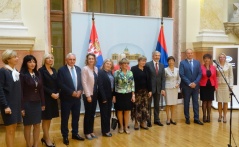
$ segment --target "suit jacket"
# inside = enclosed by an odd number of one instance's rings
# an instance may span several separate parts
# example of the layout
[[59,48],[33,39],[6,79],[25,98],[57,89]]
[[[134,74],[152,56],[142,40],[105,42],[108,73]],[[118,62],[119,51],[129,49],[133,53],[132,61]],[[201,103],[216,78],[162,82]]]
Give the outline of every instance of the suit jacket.
[[[93,96],[94,85],[95,81],[94,80],[94,74],[92,70],[92,69],[89,68],[89,66],[84,66],[86,67],[83,67],[81,76],[82,80],[83,92],[86,96],[87,97],[91,96],[92,94]],[[98,75],[98,68],[96,67],[94,67],[94,70],[97,75]]]
[[161,90],[165,90],[165,74],[164,65],[160,63],[158,65],[158,75],[156,75],[156,71],[155,69],[154,62],[152,61],[149,62],[148,63],[147,61],[146,66],[149,68],[150,72],[152,87],[152,93],[158,92],[156,93],[160,94],[161,92]]
[[[58,80],[58,84],[61,91],[60,92],[60,99],[65,100],[74,98],[76,98],[72,96],[72,95],[75,90],[75,89],[72,78],[71,74],[67,66],[68,65],[65,65],[59,69],[58,72],[57,78]],[[83,90],[81,78],[81,71],[80,67],[76,66],[75,67],[75,68],[77,76],[77,91],[79,90]]]
[[[233,88],[234,83],[233,82],[233,73],[232,66],[231,64],[226,62],[224,66],[221,68],[223,68],[222,70],[220,69],[225,76],[225,77],[227,81],[231,88],[232,86]],[[220,72],[220,70],[219,72],[217,68],[217,78],[218,84],[222,83],[226,83]]]
[[[216,74],[217,74],[216,71],[216,67],[212,65],[210,65],[210,67],[211,75],[209,79],[211,83],[212,86],[215,86],[216,89],[218,86],[218,84]],[[199,85],[202,86],[206,86],[208,79],[207,74],[206,70],[207,71],[206,67],[203,65],[201,65],[202,75]]]
[[[41,101],[41,105],[44,106],[45,106],[45,100],[43,86],[42,78],[40,74],[40,72],[38,76],[36,76],[38,81],[37,87],[34,80],[30,74],[29,72],[25,72],[27,73],[22,73],[20,74],[20,78],[22,90],[22,102],[23,102],[32,101]],[[22,103],[22,108],[24,111],[24,104]]]
[[188,87],[189,87],[190,83],[194,82],[196,85],[195,89],[198,89],[199,87],[199,82],[201,78],[202,75],[200,62],[197,60],[193,59],[193,73],[191,70],[191,66],[187,59],[180,61],[179,72],[179,74],[181,78],[181,85],[180,83],[181,88]]
[[[111,87],[111,83],[107,73],[105,70],[99,70],[98,75],[98,93],[99,91],[98,95],[99,101],[104,102],[102,101],[107,101],[110,97],[112,100],[113,92],[112,94],[113,90]],[[113,77],[112,73],[111,74]]]

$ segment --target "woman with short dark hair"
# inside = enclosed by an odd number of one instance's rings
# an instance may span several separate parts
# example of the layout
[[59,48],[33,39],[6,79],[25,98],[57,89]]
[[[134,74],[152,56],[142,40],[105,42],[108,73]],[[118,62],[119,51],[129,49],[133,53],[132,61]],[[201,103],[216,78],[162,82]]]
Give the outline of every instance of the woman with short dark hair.
[[173,56],[169,56],[167,60],[169,66],[166,68],[165,69],[165,75],[166,79],[165,84],[166,97],[165,95],[166,105],[166,109],[167,119],[166,124],[168,125],[172,124],[176,125],[175,117],[175,108],[177,104],[178,96],[178,91],[179,85],[181,80],[179,74],[179,69],[175,67],[175,59]]
[[202,75],[201,79],[199,83],[200,87],[200,99],[202,102],[203,120],[204,124],[206,122],[210,122],[210,117],[212,101],[214,100],[214,91],[217,89],[218,85],[216,75],[216,67],[211,64],[212,58],[213,57],[209,54],[205,54],[203,57],[204,64],[202,66],[201,64]]

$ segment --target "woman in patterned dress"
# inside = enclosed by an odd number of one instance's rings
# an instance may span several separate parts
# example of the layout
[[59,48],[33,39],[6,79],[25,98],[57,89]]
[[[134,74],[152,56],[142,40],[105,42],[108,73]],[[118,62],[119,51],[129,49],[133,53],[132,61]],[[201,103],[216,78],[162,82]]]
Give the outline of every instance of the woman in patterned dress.
[[[113,98],[113,103],[115,103],[115,106],[117,110],[117,116],[120,124],[119,133],[123,133],[124,132],[127,134],[131,133],[130,132],[128,128],[127,128],[129,120],[130,112],[132,108],[132,102],[136,101],[135,100],[135,96],[134,91],[135,91],[133,73],[129,70],[127,70],[129,62],[128,59],[124,58],[119,62],[120,68],[120,69],[116,71],[115,71],[114,75],[115,81],[115,90]],[[125,127],[123,129],[123,116],[124,118],[124,125]]]

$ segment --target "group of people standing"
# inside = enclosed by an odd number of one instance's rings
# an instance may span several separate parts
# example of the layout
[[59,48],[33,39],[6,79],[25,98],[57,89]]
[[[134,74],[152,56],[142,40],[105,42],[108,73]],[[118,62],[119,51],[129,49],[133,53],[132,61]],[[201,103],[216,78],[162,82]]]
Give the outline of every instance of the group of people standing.
[[[163,64],[159,63],[160,56],[160,52],[156,51],[152,52],[152,61],[148,62],[145,56],[138,57],[138,64],[134,66],[129,71],[129,60],[125,58],[120,59],[118,65],[119,69],[115,70],[113,61],[107,58],[99,70],[96,66],[96,57],[93,53],[86,54],[85,65],[82,69],[75,65],[76,61],[76,56],[72,53],[67,54],[65,60],[67,64],[63,66],[57,71],[53,68],[54,62],[54,58],[52,54],[47,53],[43,56],[42,67],[37,70],[37,59],[32,55],[27,55],[23,58],[23,62],[19,73],[15,67],[18,61],[18,57],[16,52],[12,50],[7,50],[2,53],[2,60],[5,66],[0,69],[0,101],[1,113],[6,129],[6,143],[8,147],[13,146],[16,127],[23,119],[24,131],[24,136],[28,147],[37,147],[40,133],[40,123],[42,123],[43,136],[40,141],[47,146],[54,147],[55,145],[50,138],[49,131],[52,118],[59,117],[58,100],[60,97],[61,113],[61,132],[64,144],[69,145],[68,134],[69,134],[68,123],[71,114],[72,139],[83,141],[86,139],[91,140],[98,137],[94,132],[94,119],[97,103],[99,103],[101,118],[101,131],[103,136],[107,137],[111,137],[110,126],[111,111],[113,102],[119,122],[119,133],[131,134],[128,126],[130,117],[135,121],[134,126],[135,130],[143,129],[147,130],[152,127],[151,118],[151,105],[153,100],[154,106],[154,125],[163,126],[159,117],[159,103],[161,95],[165,97],[166,103],[167,125],[171,124],[176,125],[175,116],[175,106],[177,105],[178,93],[180,87],[184,96],[184,111],[186,124],[190,124],[189,106],[190,98],[192,96],[194,116],[194,123],[204,125],[199,119],[199,111],[198,96],[200,88],[200,99],[202,100],[203,122],[210,122],[210,115],[212,100],[214,100],[214,91],[216,90],[218,105],[219,116],[218,121],[226,123],[226,116],[229,99],[229,90],[225,82],[220,75],[218,70],[222,70],[231,87],[233,84],[232,65],[226,62],[226,54],[219,54],[219,63],[222,68],[216,69],[211,63],[212,57],[209,53],[203,56],[204,65],[200,65],[199,61],[193,59],[193,50],[187,48],[186,53],[186,59],[180,62],[179,68],[175,68],[175,58],[171,55],[167,60],[169,66],[165,69]],[[83,124],[85,138],[81,137],[78,132],[82,97],[85,109]],[[33,144],[31,141],[31,132],[33,126]]]

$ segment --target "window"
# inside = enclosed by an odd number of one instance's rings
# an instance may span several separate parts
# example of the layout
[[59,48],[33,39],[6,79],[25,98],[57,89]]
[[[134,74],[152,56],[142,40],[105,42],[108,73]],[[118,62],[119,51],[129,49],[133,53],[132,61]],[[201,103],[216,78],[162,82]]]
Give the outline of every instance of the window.
[[64,0],[50,0],[50,19],[51,39],[51,43],[52,49],[51,51],[55,58],[54,59],[54,67],[57,69],[63,65],[64,65],[64,60],[65,42],[65,36],[64,38],[65,31],[65,27],[64,14],[65,16],[64,9]]
[[107,13],[116,14],[133,15],[144,16],[144,0],[86,0],[86,11],[89,12]]

